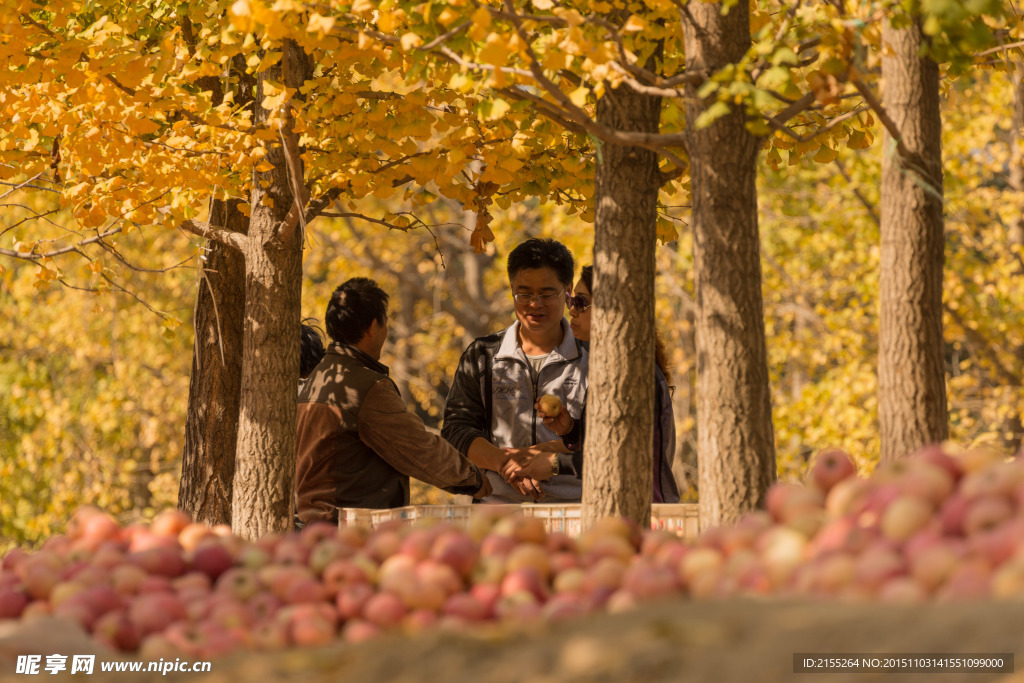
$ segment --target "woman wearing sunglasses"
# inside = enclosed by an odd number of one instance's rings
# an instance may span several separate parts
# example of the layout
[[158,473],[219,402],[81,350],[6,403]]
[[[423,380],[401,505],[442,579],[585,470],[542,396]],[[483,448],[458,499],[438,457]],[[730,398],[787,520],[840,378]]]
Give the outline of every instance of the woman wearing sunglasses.
[[[664,345],[660,337],[656,335],[655,341],[656,359],[656,388],[655,421],[653,443],[653,503],[677,503],[679,499],[678,489],[671,470],[675,452],[675,424],[669,382],[671,376],[667,368]],[[535,406],[546,427],[563,436],[561,440],[538,445],[516,453],[506,466],[505,474],[512,478],[521,477],[532,477],[543,481],[544,472],[550,472],[551,462],[557,455],[554,451],[567,449],[579,455],[573,459],[576,472],[582,472],[582,448],[585,429],[585,409],[579,420],[574,420],[562,410],[558,416],[546,416],[539,403]],[[593,266],[585,266],[568,302],[571,329],[576,339],[589,347],[593,294]]]

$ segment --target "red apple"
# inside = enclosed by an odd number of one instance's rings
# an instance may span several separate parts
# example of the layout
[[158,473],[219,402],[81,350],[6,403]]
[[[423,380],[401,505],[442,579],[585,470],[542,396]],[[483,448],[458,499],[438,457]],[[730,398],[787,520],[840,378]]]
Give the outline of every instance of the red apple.
[[990,530],[1007,520],[1014,514],[1014,507],[1006,496],[998,494],[981,496],[971,501],[964,515],[963,527],[966,534],[972,536],[981,532]]
[[115,610],[107,613],[98,618],[93,625],[93,637],[106,646],[121,652],[132,653],[139,649],[141,642],[141,634],[136,626],[127,615],[124,610]]
[[30,601],[27,595],[20,590],[12,588],[0,588],[0,620],[9,619],[17,619],[21,617],[23,611]]
[[178,536],[178,542],[185,550],[190,551],[195,550],[201,541],[216,537],[211,528],[204,524],[193,522],[182,529]]
[[362,615],[366,604],[375,593],[372,587],[365,583],[353,583],[342,586],[336,595],[335,604],[340,617],[346,620],[354,619]]
[[526,592],[532,595],[539,601],[543,601],[548,596],[544,580],[537,570],[531,567],[523,567],[507,573],[501,583],[501,593],[503,597],[519,592]]
[[668,567],[657,565],[652,562],[641,559],[628,567],[623,577],[622,584],[622,589],[638,602],[647,602],[671,596],[678,593],[679,588],[675,572]]
[[439,535],[435,540],[430,550],[430,557],[436,561],[449,565],[463,578],[468,578],[472,573],[477,561],[477,547],[471,538],[458,531],[450,531]]
[[896,542],[903,542],[928,524],[934,512],[932,503],[914,495],[903,495],[896,499],[884,510],[881,520],[881,531],[886,538]]
[[141,635],[145,636],[163,631],[172,623],[186,618],[187,614],[184,606],[176,596],[168,593],[150,593],[135,597],[131,602],[128,609],[129,617],[138,629]]
[[[127,561],[140,567],[151,575],[164,576],[170,578],[178,577],[185,573],[187,567],[182,555],[182,551],[175,539],[174,543],[175,547],[153,547],[143,550],[133,552],[128,555]],[[171,538],[167,536],[163,538]]]
[[322,576],[325,570],[331,563],[350,557],[355,554],[355,549],[343,541],[332,537],[323,539],[313,546],[309,558],[309,566],[317,576]]
[[[551,573],[550,563],[547,550],[543,547],[532,543],[524,543],[515,547],[506,558],[506,571],[513,572],[522,568],[533,568],[545,582]],[[617,539],[604,539],[613,544]],[[628,555],[632,556],[632,548]],[[594,553],[593,547],[590,553]],[[617,542],[626,543],[620,540]]]
[[852,458],[843,449],[829,448],[820,452],[815,459],[811,469],[811,480],[825,495],[837,484],[841,481],[856,474],[857,468]]
[[192,566],[195,570],[208,576],[211,580],[215,581],[234,565],[234,558],[226,547],[215,541],[204,541],[193,551]]
[[177,538],[180,533],[193,522],[191,518],[187,513],[177,509],[168,509],[158,514],[154,519],[150,527],[153,534],[160,536]]
[[441,610],[443,614],[458,617],[468,622],[477,622],[485,620],[488,616],[488,608],[478,599],[471,594],[467,593],[456,593],[447,598]]
[[347,623],[343,631],[343,637],[345,641],[353,643],[359,643],[371,640],[381,635],[381,629],[376,625],[368,621],[362,620],[354,620]]
[[234,567],[224,572],[218,579],[215,585],[215,591],[227,593],[242,601],[249,599],[261,591],[261,583],[256,570],[243,567]]
[[363,609],[363,617],[372,624],[380,628],[389,628],[398,625],[407,613],[406,607],[397,595],[386,592],[381,592],[370,597]]

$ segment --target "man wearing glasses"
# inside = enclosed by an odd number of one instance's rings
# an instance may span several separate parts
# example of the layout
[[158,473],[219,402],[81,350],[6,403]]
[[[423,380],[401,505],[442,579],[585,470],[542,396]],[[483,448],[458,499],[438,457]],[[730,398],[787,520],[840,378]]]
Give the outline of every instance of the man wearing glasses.
[[543,498],[545,503],[580,502],[583,488],[570,453],[561,454],[554,460],[551,473],[540,481],[530,478],[514,479],[508,484],[500,473],[508,460],[510,449],[522,449],[555,440],[560,436],[548,428],[538,416],[535,405],[539,396],[550,394],[557,396],[571,417],[579,418],[586,397],[588,354],[574,336],[563,314],[574,271],[574,260],[566,247],[554,240],[529,239],[509,253],[507,268],[517,321],[503,331],[477,339],[464,351],[446,401],[442,434],[455,448],[484,470],[494,491],[485,502],[516,503]]

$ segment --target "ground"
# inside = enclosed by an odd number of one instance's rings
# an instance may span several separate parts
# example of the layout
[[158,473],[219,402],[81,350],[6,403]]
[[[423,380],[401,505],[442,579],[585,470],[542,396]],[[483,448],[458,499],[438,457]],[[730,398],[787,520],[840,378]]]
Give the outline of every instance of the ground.
[[[326,649],[238,656],[214,662],[211,674],[107,673],[87,677],[92,681],[237,683],[241,681],[323,683],[339,681],[382,683],[460,682],[487,683],[612,683],[707,682],[846,681],[862,683],[893,680],[902,683],[941,681],[1024,683],[1024,603],[981,602],[914,607],[736,600],[719,602],[672,601],[624,614],[498,631],[488,630],[465,634],[435,632],[415,637],[390,637],[362,645],[339,644]],[[870,673],[794,674],[794,653],[914,653],[922,655],[961,653],[1015,653],[1020,674],[945,673],[917,674]],[[0,681],[23,681],[31,677],[14,675],[14,662],[4,660],[4,640],[0,632]]]

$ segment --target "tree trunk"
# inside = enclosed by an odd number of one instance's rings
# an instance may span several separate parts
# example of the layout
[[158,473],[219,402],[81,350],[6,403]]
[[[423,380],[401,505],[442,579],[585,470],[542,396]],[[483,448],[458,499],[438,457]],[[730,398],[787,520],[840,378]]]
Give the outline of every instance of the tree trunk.
[[[198,281],[194,317],[195,336],[178,504],[179,509],[188,512],[195,520],[209,524],[230,524],[241,380],[244,327],[245,292],[245,256],[236,249],[211,240],[206,245],[206,253]],[[238,201],[215,200],[211,203],[209,220],[212,224],[245,234],[248,230],[248,219],[238,208]],[[252,107],[255,81],[246,71],[244,58],[236,57],[226,73],[234,85],[234,100],[238,106]],[[198,86],[211,93],[213,104],[220,105],[224,99],[224,81],[219,77],[205,76],[198,80]],[[192,50],[197,43],[191,21],[185,16],[181,27]]]
[[[392,352],[393,362],[391,376],[406,404],[410,406],[416,405],[410,385],[410,379],[414,374],[413,336],[416,330],[415,308],[418,296],[411,286],[404,278],[398,277],[398,314],[394,316],[395,330]],[[415,269],[421,256],[419,242],[410,236],[406,241],[406,259],[404,264],[396,267],[408,272]]]
[[[1013,79],[1014,87],[1014,110],[1009,184],[1019,199],[1024,195],[1024,63],[1017,62],[1015,66]],[[1010,411],[1005,419],[1002,428],[1004,449],[1014,454],[1020,453],[1024,436],[1024,425],[1020,409]],[[1009,227],[1008,240],[1011,247],[1024,247],[1024,206],[1019,205],[1021,210]],[[1024,344],[1019,344],[1011,350],[1015,358],[1015,368],[1018,373],[1024,372]],[[1016,278],[1019,286],[1024,286],[1024,265],[1017,268],[1012,277]],[[1020,386],[1009,387],[1011,400],[1016,399],[1016,405],[1020,405]]]
[[[231,247],[210,240],[198,282],[194,321],[195,335],[178,506],[198,521],[213,525],[231,523],[231,505],[237,436],[243,348],[243,325],[245,306],[245,264],[243,254]],[[234,205],[218,200],[212,204],[210,223],[246,233],[248,220]]]
[[[652,497],[652,448],[655,396],[654,369],[654,287],[657,201],[661,180],[656,153],[641,148],[604,144],[599,147],[595,189],[594,312],[589,375],[582,519],[585,528],[604,516],[625,516],[644,527],[649,527]],[[597,104],[597,122],[611,129],[657,133],[659,126],[661,98],[636,93],[626,85],[607,90]]]
[[942,329],[942,287],[944,252],[943,195],[938,65],[929,58],[920,56],[924,40],[919,24],[895,30],[886,21],[882,33],[883,47],[882,74],[884,82],[883,105],[899,132],[903,149],[897,149],[888,131],[884,133],[881,198],[880,343],[878,378],[881,456],[882,462],[900,458],[927,444],[947,439],[948,427]]
[[[241,399],[232,506],[232,530],[247,540],[293,528],[296,430],[296,401],[299,372],[299,352],[302,228],[282,229],[287,214],[296,201],[290,185],[285,150],[279,142],[269,143],[266,159],[274,168],[256,175],[251,197],[251,223],[246,248],[246,306]],[[257,93],[256,123],[267,121],[270,113],[262,108],[264,83],[274,81],[296,89],[311,75],[310,60],[293,41],[285,41],[283,60],[260,75]],[[281,135],[294,141],[293,120],[288,116]],[[300,158],[292,160],[299,173],[296,183],[303,183]]]
[[[763,312],[762,281],[756,190],[756,157],[760,142],[746,130],[743,106],[733,106],[732,111],[707,127],[691,132],[690,144],[692,219],[696,299],[698,454],[701,528],[729,523],[762,504],[767,490],[777,477]],[[726,65],[739,63],[750,44],[749,9],[745,3],[733,5],[726,15],[720,3],[688,3],[695,25],[683,22],[687,72],[714,73]],[[692,124],[708,104],[697,96],[697,86],[689,86],[686,117]]]

